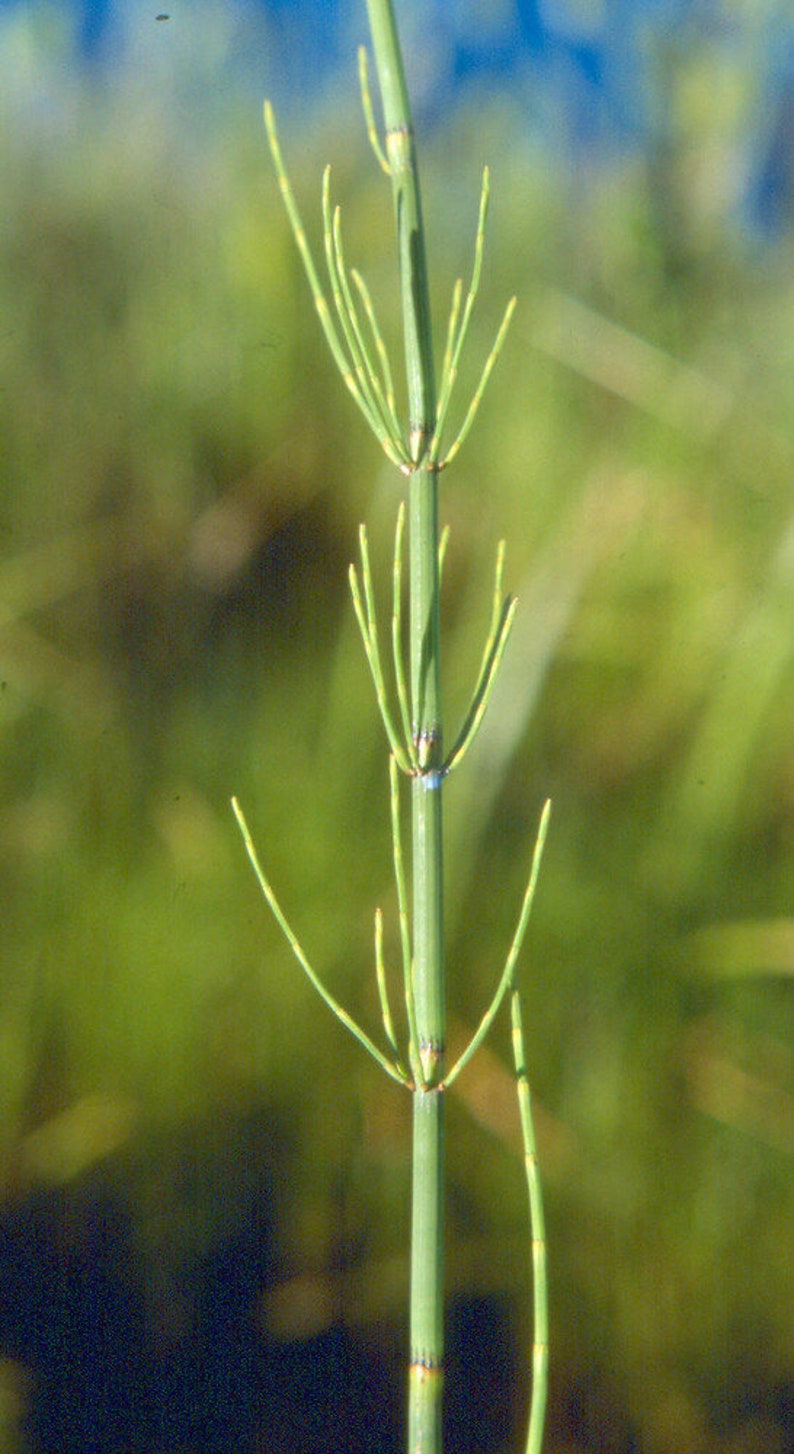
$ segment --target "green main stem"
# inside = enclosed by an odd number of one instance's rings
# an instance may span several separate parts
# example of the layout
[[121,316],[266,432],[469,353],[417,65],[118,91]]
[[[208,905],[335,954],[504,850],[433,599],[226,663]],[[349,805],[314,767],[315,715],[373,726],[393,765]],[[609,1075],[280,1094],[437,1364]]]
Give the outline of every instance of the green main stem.
[[409,504],[410,595],[410,672],[413,734],[420,770],[412,782],[413,966],[416,1016],[423,1081],[414,1091],[414,1112],[408,1454],[440,1454],[444,1340],[443,1313],[443,1195],[445,1003],[444,974],[442,849],[442,732],[439,662],[439,597],[437,471],[422,464],[435,427],[436,405],[428,284],[416,154],[403,66],[391,0],[368,0],[368,10],[385,119],[387,156],[390,163],[397,228],[408,393],[410,450],[416,466],[410,475]]

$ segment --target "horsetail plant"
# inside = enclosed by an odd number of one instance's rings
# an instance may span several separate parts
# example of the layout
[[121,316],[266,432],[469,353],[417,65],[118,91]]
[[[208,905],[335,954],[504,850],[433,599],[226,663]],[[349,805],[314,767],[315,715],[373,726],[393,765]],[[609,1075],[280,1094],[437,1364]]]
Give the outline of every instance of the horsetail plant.
[[[339,208],[331,204],[330,167],[324,173],[322,192],[324,247],[331,303],[323,290],[283,161],[272,108],[265,102],[265,124],[279,185],[319,318],[340,374],[385,454],[407,480],[407,500],[398,507],[392,578],[391,653],[396,702],[387,688],[365,526],[359,532],[360,565],[349,572],[353,604],[389,747],[391,822],[408,1044],[401,1050],[387,992],[380,909],[375,914],[375,971],[387,1050],[383,1051],[332,995],[309,962],[266,877],[238,801],[232,804],[260,887],[298,962],[326,1004],[392,1079],[405,1086],[413,1097],[413,1141],[408,1454],[440,1454],[444,1340],[443,1297],[444,1095],[481,1045],[508,993],[512,1004],[512,1037],[531,1219],[534,1312],[533,1377],[526,1454],[539,1454],[543,1437],[548,1357],[544,1222],[516,970],[531,911],[549,819],[549,802],[543,808],[522,909],[495,993],[467,1047],[450,1069],[446,1067],[442,826],[444,780],[461,764],[483,720],[512,625],[517,602],[503,593],[504,543],[498,549],[490,624],[470,705],[450,750],[443,746],[440,679],[439,601],[446,537],[438,530],[438,478],[465,441],[509,327],[516,299],[510,300],[457,434],[445,449],[442,442],[480,280],[489,192],[488,169],[483,175],[472,275],[465,301],[460,279],[453,291],[439,386],[436,392],[424,239],[415,143],[392,0],[366,0],[385,121],[385,147],[379,139],[370,92],[366,50],[359,50],[360,83],[367,131],[379,165],[391,180],[396,221],[408,402],[408,427],[400,426],[388,354],[366,283],[345,261]],[[409,781],[412,825],[410,901],[400,825],[400,780]],[[406,513],[409,539],[409,671],[404,670],[401,607]]]

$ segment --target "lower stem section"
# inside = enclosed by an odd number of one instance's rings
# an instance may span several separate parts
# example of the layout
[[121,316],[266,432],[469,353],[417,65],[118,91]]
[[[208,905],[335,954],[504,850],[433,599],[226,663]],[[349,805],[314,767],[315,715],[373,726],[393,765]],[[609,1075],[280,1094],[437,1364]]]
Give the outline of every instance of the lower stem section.
[[413,1100],[414,1130],[411,1283],[408,1454],[441,1454],[442,1444],[441,1430],[444,1342],[443,1258],[444,1244],[443,1173],[444,1143],[444,1091],[437,1089],[415,1091]]

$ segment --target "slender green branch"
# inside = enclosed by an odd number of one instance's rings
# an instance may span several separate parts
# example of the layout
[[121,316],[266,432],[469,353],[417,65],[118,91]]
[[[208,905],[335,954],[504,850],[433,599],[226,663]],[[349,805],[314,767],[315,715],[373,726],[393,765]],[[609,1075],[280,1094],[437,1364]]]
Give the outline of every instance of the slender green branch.
[[[400,425],[397,417],[394,385],[388,355],[374,309],[369,291],[363,278],[354,268],[349,273],[361,296],[380,362],[384,389],[387,421],[392,433],[392,437],[399,439],[401,435]],[[405,461],[403,460],[400,466],[402,470]]]
[[443,569],[450,537],[450,527],[446,524],[441,533],[438,551],[438,562],[439,586],[443,575]]
[[[323,180],[323,202],[324,240],[327,268],[338,318],[350,357],[353,363],[361,396],[366,405],[366,416],[373,431],[392,460],[400,466],[406,463],[407,457],[400,442],[399,427],[395,419],[393,428],[387,399],[388,384],[382,385],[363,333],[347,276],[341,231],[341,212],[338,206],[331,211],[330,194],[330,167],[326,167]],[[374,322],[374,311],[367,293],[371,318]],[[379,327],[375,325],[376,332],[383,348]]]
[[490,699],[491,693],[512,626],[517,602],[511,597],[502,598],[503,577],[506,546],[501,540],[497,552],[491,618],[477,681],[469,708],[455,743],[445,762],[445,771],[450,772],[458,766],[476,735]]
[[410,1084],[410,1077],[402,1059],[396,1038],[389,1000],[383,952],[383,918],[381,909],[377,908],[375,914],[375,956],[376,978],[384,1030],[395,1056],[395,1065],[406,1084]]
[[488,639],[486,646],[486,654],[491,642],[495,639],[502,605],[504,570],[506,555],[506,541],[503,539],[498,543],[494,576],[494,585]]
[[457,437],[439,465],[439,469],[445,469],[456,456],[466,439],[474,420],[492,372],[504,343],[517,301],[514,296],[508,303],[493,346],[484,366],[480,379]]
[[480,674],[469,709],[455,744],[445,763],[444,770],[447,774],[458,767],[476,736],[488,705],[496,678],[512,627],[517,607],[516,598],[507,598],[503,604],[502,611],[495,637],[486,648]]
[[[410,473],[412,462],[398,431],[392,431],[387,409],[382,416],[373,402],[371,380],[350,341],[355,332],[343,305],[341,282],[335,275],[333,252],[333,226],[330,220],[330,203],[326,201],[329,183],[326,170],[323,194],[325,247],[330,279],[342,333],[341,337],[334,322],[317,273],[300,214],[284,163],[271,104],[266,100],[264,107],[265,122],[272,157],[288,217],[310,287],[314,304],[333,357],[344,382],[388,458],[405,473]],[[352,361],[345,350],[351,348]]]
[[265,100],[264,107],[265,123],[271,152],[282,196],[295,241],[299,251],[309,283],[315,308],[333,356],[342,377],[357,403],[361,407],[356,378],[350,367],[334,325],[318,276],[307,240],[305,231],[283,161],[271,103]]
[[338,321],[354,368],[361,397],[366,403],[368,420],[373,428],[381,425],[372,388],[372,370],[371,361],[364,346],[357,317],[347,283],[341,235],[340,210],[338,206],[332,210],[330,196],[331,167],[327,165],[323,172],[322,195],[323,238],[327,270]]
[[533,1322],[532,1383],[526,1454],[541,1454],[547,1396],[549,1343],[545,1221],[541,1180],[539,1170],[529,1082],[527,1073],[520,994],[514,982],[511,999],[512,1044],[516,1076],[530,1215],[533,1275]]
[[516,928],[500,980],[492,1000],[470,1042],[446,1077],[445,1084],[449,1088],[468,1064],[485,1039],[507,992],[512,984],[517,960],[520,953],[528,924],[535,892],[549,824],[551,805],[547,799],[542,811],[534,849],[529,878]]
[[440,445],[440,439],[457,375],[459,362],[468,331],[472,312],[479,288],[484,246],[484,235],[489,196],[489,171],[487,166],[484,170],[475,245],[475,253],[472,276],[459,332],[455,339],[455,325],[459,308],[460,294],[460,284],[456,284],[450,318],[447,346],[445,354],[436,430],[430,449],[431,458],[437,458]]
[[414,989],[414,967],[411,942],[408,902],[400,823],[399,774],[393,754],[390,759],[390,803],[394,870],[397,893],[403,968],[404,990],[409,1036],[409,1059],[416,1083],[421,1085],[423,1076]]
[[390,709],[381,662],[366,530],[362,524],[359,532],[364,598],[363,602],[357,572],[353,563],[349,568],[349,579],[355,612],[376,693],[376,697],[391,751],[403,772],[410,775],[414,770],[414,757],[412,743],[406,749],[400,741]]
[[368,136],[372,149],[379,164],[388,177],[391,173],[389,162],[380,144],[374,114],[369,83],[367,47],[360,46],[358,52],[360,85],[362,104]]
[[445,348],[442,364],[439,416],[440,424],[437,423],[434,443],[436,451],[454,382],[454,365],[453,360],[457,351],[456,346],[457,328],[462,295],[462,281],[459,277],[454,284],[448,321]]
[[402,574],[403,542],[406,512],[405,503],[401,502],[398,511],[395,535],[393,570],[392,649],[396,687],[407,754],[410,762],[412,772],[418,771],[418,760],[412,736],[408,696],[403,661],[402,632]]
[[479,288],[484,250],[484,240],[490,188],[489,169],[484,168],[475,246],[475,253],[471,280],[462,319],[457,328],[462,286],[460,279],[455,284],[449,318],[436,425],[429,449],[429,459],[443,469],[452,461],[465,441],[476,414],[489,378],[503,345],[516,302],[515,297],[509,301],[493,345],[484,365],[479,383],[470,403],[458,435],[444,457],[440,457],[441,439],[458,373],[459,364]]
[[389,1059],[341,1005],[323,983],[312,967],[280,906],[259,861],[244,815],[237,799],[233,796],[232,804],[248,855],[263,894],[293,953],[316,991],[336,1017],[360,1043],[392,1079],[404,1085],[408,1079],[400,1068]]

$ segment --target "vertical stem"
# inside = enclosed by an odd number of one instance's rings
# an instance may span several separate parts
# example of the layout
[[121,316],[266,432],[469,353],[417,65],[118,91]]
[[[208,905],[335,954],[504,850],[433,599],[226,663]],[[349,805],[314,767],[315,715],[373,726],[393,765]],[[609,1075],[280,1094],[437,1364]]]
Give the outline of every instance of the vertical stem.
[[416,1015],[423,1080],[414,1093],[414,1122],[408,1454],[441,1454],[441,1418],[443,1371],[443,1189],[445,1000],[444,989],[442,867],[442,780],[439,772],[443,757],[439,667],[439,601],[437,475],[424,461],[435,428],[436,406],[428,283],[415,146],[403,66],[391,0],[368,0],[368,11],[383,104],[396,219],[408,394],[410,455],[415,464],[409,490],[410,605],[410,672],[413,734],[420,770],[412,783],[413,911],[413,966]]

